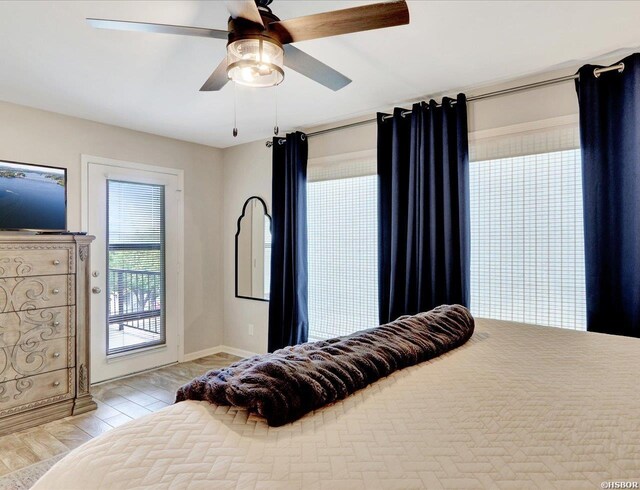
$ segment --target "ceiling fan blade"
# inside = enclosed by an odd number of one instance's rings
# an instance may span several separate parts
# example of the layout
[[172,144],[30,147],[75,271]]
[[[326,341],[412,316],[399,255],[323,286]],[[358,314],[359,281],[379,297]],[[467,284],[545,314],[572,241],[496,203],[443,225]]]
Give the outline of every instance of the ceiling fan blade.
[[233,19],[241,18],[263,26],[264,26],[261,16],[254,0],[225,0],[225,4],[230,14]]
[[277,21],[269,24],[268,29],[276,33],[283,44],[344,34],[409,24],[409,10],[405,0],[380,3],[316,14],[292,19]]
[[201,88],[200,91],[218,91],[222,89],[226,84],[229,80],[227,74],[227,58],[225,57],[213,72]]
[[284,45],[285,54],[284,59],[284,65],[309,78],[335,91],[339,90],[349,84],[352,80],[322,62],[291,45]]
[[228,32],[223,30],[195,27],[171,25],[129,21],[90,18],[86,18],[87,22],[93,27],[96,28],[129,31],[159,33],[194,36],[213,38],[226,40],[228,37]]

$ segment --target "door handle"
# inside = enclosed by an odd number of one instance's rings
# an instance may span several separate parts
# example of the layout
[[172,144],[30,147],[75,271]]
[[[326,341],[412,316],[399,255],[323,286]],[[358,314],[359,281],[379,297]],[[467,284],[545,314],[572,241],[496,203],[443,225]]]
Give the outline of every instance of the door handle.
[[100,294],[101,292],[101,288],[97,287],[93,287],[92,290],[93,293],[96,294]]

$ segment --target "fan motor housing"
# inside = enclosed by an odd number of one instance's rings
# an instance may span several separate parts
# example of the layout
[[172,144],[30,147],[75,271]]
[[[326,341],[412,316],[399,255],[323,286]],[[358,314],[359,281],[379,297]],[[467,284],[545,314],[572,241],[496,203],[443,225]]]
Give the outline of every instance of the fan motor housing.
[[[228,44],[241,39],[263,39],[282,47],[282,43],[279,38],[276,32],[268,30],[268,28],[241,18],[234,19],[230,17],[228,21]],[[281,20],[270,11],[260,10],[260,14],[263,20],[264,26],[268,26],[272,22]]]

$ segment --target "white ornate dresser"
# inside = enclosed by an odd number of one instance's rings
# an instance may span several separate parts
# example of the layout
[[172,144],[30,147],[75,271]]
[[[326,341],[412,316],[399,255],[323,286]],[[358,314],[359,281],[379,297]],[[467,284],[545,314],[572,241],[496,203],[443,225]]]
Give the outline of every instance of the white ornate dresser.
[[0,234],[0,435],[97,408],[89,392],[89,268],[91,236]]

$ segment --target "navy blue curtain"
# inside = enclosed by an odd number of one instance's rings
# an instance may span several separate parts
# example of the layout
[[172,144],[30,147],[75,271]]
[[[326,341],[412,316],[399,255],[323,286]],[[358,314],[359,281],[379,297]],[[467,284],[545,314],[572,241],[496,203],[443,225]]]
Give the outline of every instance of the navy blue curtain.
[[579,102],[583,181],[587,330],[612,334],[640,337],[640,53],[624,58],[624,70],[601,73],[599,77],[594,77],[594,69],[599,66],[585,65],[580,70],[576,86]]
[[306,135],[300,132],[287,134],[286,139],[273,138],[272,180],[272,245],[268,348],[269,352],[291,345],[308,342],[308,316],[307,201],[306,192],[308,147]]
[[403,109],[395,109],[393,118],[384,119],[385,114],[378,114],[379,233],[379,310],[381,323],[387,323],[402,315],[426,311],[442,304],[461,304],[468,307],[470,295],[470,242],[468,145],[466,99],[465,94],[459,94],[456,100],[444,98],[441,106],[434,101],[414,105],[410,115],[403,116]]

